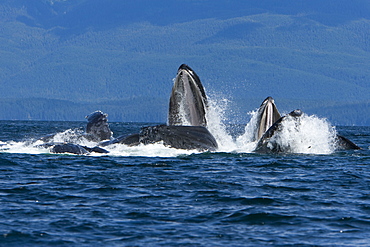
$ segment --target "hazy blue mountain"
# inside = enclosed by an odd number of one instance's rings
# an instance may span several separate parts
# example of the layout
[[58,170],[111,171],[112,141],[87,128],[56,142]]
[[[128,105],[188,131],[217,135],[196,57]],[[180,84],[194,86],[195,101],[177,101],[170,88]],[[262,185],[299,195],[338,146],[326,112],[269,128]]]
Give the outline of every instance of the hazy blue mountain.
[[146,121],[165,122],[172,81],[180,64],[187,63],[198,73],[208,93],[214,99],[228,98],[231,109],[228,113],[231,122],[246,122],[247,111],[254,110],[268,96],[274,97],[279,108],[284,112],[299,108],[308,113],[330,118],[333,123],[341,125],[369,125],[370,75],[370,2],[366,0],[248,0],[221,1],[206,0],[2,0],[0,4],[0,99],[1,104],[0,119],[82,120],[85,115],[96,109],[107,111],[113,121]]

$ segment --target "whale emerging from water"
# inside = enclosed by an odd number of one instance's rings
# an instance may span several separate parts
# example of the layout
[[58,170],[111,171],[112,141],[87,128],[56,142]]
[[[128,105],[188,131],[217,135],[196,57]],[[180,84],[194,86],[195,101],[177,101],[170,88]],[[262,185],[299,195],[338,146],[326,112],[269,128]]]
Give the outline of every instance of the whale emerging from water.
[[[282,131],[282,126],[284,122],[288,119],[294,120],[296,128],[300,125],[300,120],[303,114],[301,110],[298,109],[291,112],[287,115],[280,118],[264,133],[258,141],[257,146],[254,151],[258,153],[282,153],[291,152],[291,147],[289,143],[282,143],[280,140],[272,138],[278,134],[278,133]],[[362,149],[348,139],[340,135],[335,135],[335,149],[339,150]],[[271,112],[267,114],[272,114]],[[311,148],[310,146],[307,148]]]
[[100,111],[96,111],[86,116],[86,118],[88,122],[86,128],[86,135],[87,139],[91,139],[90,140],[99,142],[105,140],[111,140],[113,132],[111,131],[109,126],[107,117],[108,115]]
[[281,118],[281,116],[276,106],[273,98],[271,97],[267,97],[262,103],[258,110],[257,115],[257,120],[255,129],[254,133],[254,137],[252,141],[258,141],[262,136],[275,122]]
[[97,142],[107,141],[112,139],[112,131],[111,131],[108,123],[107,114],[100,111],[96,111],[86,116],[88,122],[87,124],[85,133],[76,136],[74,141],[70,140],[69,142],[53,142],[54,139],[57,134],[51,134],[43,137],[37,140],[43,142],[43,144],[37,144],[36,147],[50,148],[50,152],[55,153],[62,153],[83,154],[87,154],[92,152],[101,153],[109,153],[108,151],[102,148],[97,146],[93,147],[89,147],[75,143],[76,141],[85,140]]
[[285,146],[278,142],[274,141],[271,140],[273,136],[277,133],[281,131],[282,122],[288,117],[291,117],[298,121],[298,118],[302,116],[303,112],[298,109],[291,112],[286,116],[280,117],[275,123],[271,125],[265,133],[259,138],[256,149],[253,151],[260,153],[272,153],[287,152],[289,147],[285,147]]
[[207,98],[202,84],[197,74],[186,64],[182,64],[179,68],[175,79],[170,98],[168,118],[168,125],[206,126],[207,124],[206,118],[207,102]]
[[173,148],[190,150],[195,149],[201,151],[215,151],[218,147],[217,142],[212,134],[208,131],[206,117],[207,107],[207,96],[198,75],[186,64],[182,64],[179,68],[175,79],[170,98],[168,117],[168,125],[162,125],[145,127],[141,129],[140,133],[131,135],[127,137],[120,137],[112,141],[103,143],[103,145],[107,145],[115,143],[125,144],[131,146],[161,142],[165,145]]
[[[80,137],[86,139],[90,141],[100,142],[112,139],[112,135],[113,133],[110,129],[107,118],[108,114],[104,113],[101,111],[96,111],[85,117],[88,122],[86,128],[86,132]],[[73,143],[56,143],[50,142],[52,143],[47,143],[43,146],[49,146],[51,147],[50,151],[53,153],[62,153],[83,154],[87,154],[92,152],[99,153],[109,153],[108,151],[102,148],[97,146],[93,147],[89,147]]]

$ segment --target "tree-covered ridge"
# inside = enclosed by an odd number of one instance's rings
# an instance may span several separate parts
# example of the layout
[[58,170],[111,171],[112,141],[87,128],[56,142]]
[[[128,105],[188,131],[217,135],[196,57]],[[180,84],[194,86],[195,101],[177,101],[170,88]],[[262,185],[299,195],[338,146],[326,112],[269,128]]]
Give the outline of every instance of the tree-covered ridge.
[[[287,1],[234,1],[233,6],[223,1],[212,2],[207,0],[165,1],[70,0],[64,1],[38,0],[32,1],[20,0],[0,2],[0,88],[0,98],[16,100],[34,98],[49,100],[64,100],[81,104],[81,108],[107,101],[113,101],[121,106],[125,101],[127,111],[140,112],[140,116],[149,117],[140,121],[158,121],[152,115],[166,117],[167,111],[156,105],[166,105],[178,65],[186,62],[199,74],[207,92],[221,95],[233,101],[236,112],[242,113],[256,108],[266,96],[273,96],[282,106],[285,111],[300,108],[305,111],[312,109],[323,111],[333,108],[338,109],[331,119],[340,125],[348,105],[353,105],[353,112],[362,111],[360,106],[368,104],[370,93],[370,58],[370,4],[366,1],[324,1]],[[55,119],[46,111],[35,107],[33,113],[40,112],[38,119]],[[120,116],[122,107],[111,107],[109,114]],[[3,107],[2,119],[25,119],[21,116],[10,117]],[[145,104],[147,98],[158,100],[157,104]],[[78,120],[67,114],[65,120]],[[124,117],[124,121],[138,121],[134,116],[132,120]],[[368,106],[363,112],[368,116],[370,112]],[[349,124],[362,124],[361,120],[357,120]]]
[[[45,120],[58,121],[69,120],[84,121],[85,116],[96,110],[101,110],[109,114],[109,121],[114,122],[147,122],[146,119],[151,119],[151,122],[162,123],[166,123],[168,108],[168,102],[160,99],[152,98],[139,98],[122,101],[90,102],[91,103],[77,103],[65,100],[57,100],[37,98],[29,98],[25,99],[0,99],[0,103],[2,107],[0,113],[0,120]],[[337,125],[349,126],[355,124],[361,126],[370,126],[370,120],[367,115],[370,105],[370,101],[359,104],[353,104],[339,105],[326,102],[327,106],[323,108],[315,101],[302,102],[293,100],[282,101],[276,102],[279,109],[287,109],[294,110],[289,106],[294,105],[298,108],[305,109],[305,113],[310,115],[314,114],[322,118],[327,118],[332,124]],[[246,124],[250,117],[247,113],[255,109],[259,106],[247,103],[242,110],[236,111],[232,110],[225,113],[226,123],[231,123]],[[233,109],[237,104],[233,103],[229,107]],[[287,114],[288,110],[283,110],[282,113]],[[251,100],[251,102],[257,102],[257,100]]]
[[[85,117],[96,110],[100,110],[109,114],[109,121],[124,122],[146,122],[146,119],[152,119],[153,122],[164,123],[166,122],[168,108],[167,103],[155,98],[140,98],[123,101],[113,101],[86,103],[78,103],[65,100],[60,100],[37,98],[28,98],[24,99],[0,99],[0,103],[2,107],[0,114],[0,120],[45,120],[58,121],[69,120],[84,121]],[[158,110],[155,111],[146,111],[151,108]]]

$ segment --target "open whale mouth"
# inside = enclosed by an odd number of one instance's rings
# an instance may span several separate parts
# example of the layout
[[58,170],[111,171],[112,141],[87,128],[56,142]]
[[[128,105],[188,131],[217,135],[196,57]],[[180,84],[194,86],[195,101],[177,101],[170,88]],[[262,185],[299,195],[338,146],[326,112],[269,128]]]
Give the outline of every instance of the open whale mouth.
[[281,116],[276,106],[273,98],[271,97],[267,97],[262,103],[258,111],[257,129],[255,133],[255,140],[259,140],[262,136],[275,122],[281,118]]
[[201,126],[206,126],[207,124],[206,118],[207,98],[202,84],[198,76],[189,66],[183,64],[179,67],[177,75],[175,79],[170,98],[168,121],[168,125],[178,125]]

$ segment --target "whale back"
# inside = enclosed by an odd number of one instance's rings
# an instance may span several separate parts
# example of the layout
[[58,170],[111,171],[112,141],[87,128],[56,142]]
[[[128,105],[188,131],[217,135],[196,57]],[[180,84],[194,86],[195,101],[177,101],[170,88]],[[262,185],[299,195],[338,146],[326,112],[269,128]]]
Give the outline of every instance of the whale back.
[[188,65],[183,64],[179,67],[177,75],[175,79],[170,98],[168,118],[168,125],[177,125],[200,126],[207,126],[206,118],[207,98],[204,89],[200,80],[198,76]]
[[357,150],[361,149],[361,148],[348,139],[340,135],[337,135],[336,137],[336,141],[337,149],[340,150]]
[[190,150],[195,149],[199,151],[215,151],[218,146],[217,142],[211,133],[205,127],[201,126],[173,126],[159,125],[157,126],[151,126],[142,128],[139,137],[139,142],[145,144],[149,144],[158,142],[162,142],[166,146],[168,146],[179,149],[185,149]]
[[275,122],[281,118],[281,116],[276,106],[272,97],[267,97],[262,103],[258,111],[257,116],[257,121],[254,141],[259,140],[263,135]]

